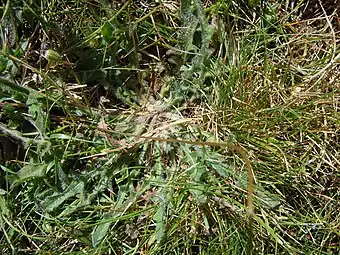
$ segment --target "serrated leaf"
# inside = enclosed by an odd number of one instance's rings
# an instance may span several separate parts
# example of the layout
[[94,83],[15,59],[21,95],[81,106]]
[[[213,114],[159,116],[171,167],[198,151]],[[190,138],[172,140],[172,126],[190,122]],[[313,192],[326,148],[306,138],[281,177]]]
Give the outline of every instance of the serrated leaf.
[[28,89],[23,86],[17,84],[9,79],[1,77],[0,78],[0,90],[2,91],[6,91],[10,92],[14,94],[15,93],[20,93],[25,94],[25,96],[29,94],[29,89]]
[[165,234],[165,214],[166,216],[165,207],[166,209],[165,205],[162,204],[157,210],[153,218],[153,219],[155,222],[156,227],[155,232],[155,236],[157,241],[161,241],[164,238]]
[[44,99],[46,98],[38,93],[38,92],[31,90],[28,96],[26,103],[28,106],[36,104],[40,104],[40,99]]
[[229,167],[224,164],[219,161],[221,160],[215,159],[207,159],[206,161],[208,166],[217,172],[217,174],[218,174],[223,177],[227,177],[230,176],[230,172],[232,172]]
[[46,115],[46,114],[42,109],[42,105],[39,101],[39,97],[40,99],[42,97],[38,94],[33,92],[32,91],[29,95],[26,103],[29,107],[29,113],[32,117],[34,119],[34,123],[36,127],[41,134],[42,135],[44,135],[45,131]]
[[34,164],[30,163],[32,164],[27,165],[22,168],[17,172],[16,177],[13,184],[17,184],[31,180],[37,178],[42,178],[44,177],[46,172],[47,166],[45,163],[38,164]]
[[107,223],[103,223],[95,227],[91,234],[92,244],[93,247],[97,247],[100,244],[107,234],[109,228],[111,223],[109,222]]
[[205,186],[204,184],[196,183],[192,185],[191,185],[189,189],[189,191],[193,194],[197,201],[197,202],[201,204],[206,202],[207,198],[207,196],[205,194]]
[[194,167],[191,167],[190,170],[190,177],[195,181],[200,181],[201,177],[206,170],[206,167],[203,165],[199,164]]
[[60,186],[64,191],[69,186],[72,181],[72,180],[64,171],[60,162],[56,162],[55,167],[55,171],[57,174],[60,185]]
[[245,190],[247,190],[248,180],[248,175],[246,171],[242,171],[238,173],[236,177],[237,177],[237,186]]
[[256,192],[256,196],[260,199],[258,199],[259,204],[266,208],[271,209],[276,207],[281,204],[280,196],[276,194],[274,194],[266,190],[259,188],[258,189]]
[[82,194],[84,191],[84,186],[85,186],[83,182],[79,182],[73,181],[68,187],[65,191],[66,192],[56,194],[51,196],[44,200],[45,201],[41,204],[46,210],[51,212],[61,205],[64,201],[78,194]]

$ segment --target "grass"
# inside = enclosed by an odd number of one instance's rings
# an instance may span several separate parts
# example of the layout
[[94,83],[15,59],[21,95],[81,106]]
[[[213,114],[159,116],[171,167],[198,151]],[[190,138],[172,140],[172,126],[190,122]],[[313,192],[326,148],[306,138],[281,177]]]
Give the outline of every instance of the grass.
[[1,162],[0,195],[0,254],[337,254],[340,249],[338,209],[340,205],[339,156],[339,16],[339,3],[332,1],[288,1],[264,3],[222,0],[216,1],[63,1],[8,1],[1,1],[0,46],[0,158]]

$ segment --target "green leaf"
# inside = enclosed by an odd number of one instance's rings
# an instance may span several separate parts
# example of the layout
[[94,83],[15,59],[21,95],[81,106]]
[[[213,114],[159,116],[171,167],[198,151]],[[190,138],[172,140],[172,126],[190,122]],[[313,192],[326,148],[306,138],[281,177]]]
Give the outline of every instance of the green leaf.
[[36,104],[40,104],[41,103],[40,101],[41,99],[45,99],[45,97],[41,95],[36,91],[28,91],[30,92],[27,99],[26,103],[28,106]]
[[230,167],[226,165],[227,164],[220,162],[223,160],[217,156],[211,154],[208,159],[206,159],[207,166],[208,166],[217,172],[217,174],[223,177],[229,177],[231,173],[233,173]]
[[190,168],[190,177],[195,181],[200,181],[201,178],[203,174],[206,170],[206,167],[204,165],[200,164],[197,165]]
[[64,201],[78,194],[82,194],[84,191],[84,186],[85,186],[83,182],[79,182],[73,181],[63,193],[58,193],[49,197],[45,199],[42,205],[46,210],[51,212],[61,205]]
[[10,211],[7,205],[7,203],[4,197],[2,196],[0,196],[0,209],[1,215],[7,216],[10,215]]
[[43,97],[37,93],[31,92],[29,95],[26,103],[29,107],[29,113],[32,117],[34,120],[35,125],[38,130],[41,133],[42,137],[45,133],[46,114],[43,110],[42,107],[42,103],[38,100]]
[[44,163],[36,164],[30,163],[32,164],[27,165],[22,168],[17,172],[16,177],[13,184],[17,184],[28,181],[34,179],[38,178],[42,178],[45,176],[47,167],[48,166]]
[[165,212],[166,207],[163,202],[162,204],[157,210],[153,218],[153,221],[154,219],[156,225],[155,234],[156,240],[160,242],[164,237],[165,235],[165,222],[166,210]]
[[259,6],[260,2],[259,0],[248,0],[248,2],[251,8],[254,8]]
[[113,37],[113,33],[114,29],[112,25],[108,22],[106,22],[102,28],[101,31],[104,39],[107,43],[111,43],[112,42],[114,38]]
[[8,61],[8,59],[1,56],[0,57],[0,73],[4,71],[6,69]]
[[24,40],[20,42],[19,45],[15,51],[14,54],[17,58],[21,58],[23,54],[24,54],[27,47],[29,43],[29,40]]
[[19,85],[15,83],[9,79],[1,77],[0,78],[0,90],[3,91],[7,91],[13,93],[21,93],[26,95],[27,94],[28,96],[29,90],[29,89],[23,86]]
[[207,197],[205,193],[206,186],[203,184],[199,183],[195,183],[191,185],[190,186],[189,191],[193,194],[199,204],[205,203],[207,201]]
[[92,245],[93,247],[97,247],[101,242],[107,234],[109,228],[111,223],[109,222],[107,223],[103,223],[95,227],[92,233],[91,232]]
[[278,194],[274,194],[260,187],[257,187],[256,195],[258,198],[258,203],[265,208],[270,209],[272,209],[280,205],[281,201],[280,197]]

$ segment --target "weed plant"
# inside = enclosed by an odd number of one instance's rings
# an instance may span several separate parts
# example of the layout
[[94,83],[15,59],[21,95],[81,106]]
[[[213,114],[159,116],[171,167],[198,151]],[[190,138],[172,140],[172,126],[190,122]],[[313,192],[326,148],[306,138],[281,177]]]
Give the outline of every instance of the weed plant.
[[340,96],[339,1],[301,0],[297,1],[215,0],[150,1],[20,0],[2,0],[0,8],[0,165],[0,248],[1,254],[325,254],[338,254],[340,247],[340,189],[339,102]]

